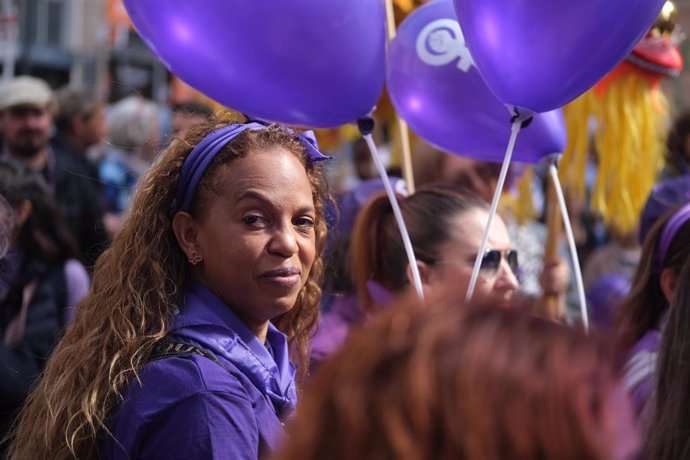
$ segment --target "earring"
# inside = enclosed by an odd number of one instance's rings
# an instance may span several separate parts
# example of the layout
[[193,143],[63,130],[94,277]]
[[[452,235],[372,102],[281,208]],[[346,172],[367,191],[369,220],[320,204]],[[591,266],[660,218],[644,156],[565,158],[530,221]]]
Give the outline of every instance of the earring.
[[189,264],[190,263],[194,266],[196,265],[203,260],[203,256],[196,252],[198,251],[193,250],[191,255],[188,260],[189,260]]

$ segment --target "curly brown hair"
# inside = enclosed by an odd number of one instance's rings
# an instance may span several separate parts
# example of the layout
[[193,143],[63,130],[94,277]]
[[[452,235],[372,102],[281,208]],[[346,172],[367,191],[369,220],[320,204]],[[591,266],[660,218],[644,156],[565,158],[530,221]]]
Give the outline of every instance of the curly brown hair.
[[[174,311],[182,293],[180,289],[188,275],[188,264],[172,230],[170,206],[175,195],[178,176],[188,154],[209,132],[224,125],[242,121],[228,114],[222,114],[209,122],[196,127],[180,139],[173,140],[142,180],[134,197],[130,213],[112,245],[96,263],[92,290],[79,305],[75,319],[48,362],[41,380],[22,412],[9,458],[49,458],[56,459],[79,458],[97,458],[98,438],[108,433],[106,418],[121,402],[128,383],[136,379],[156,343],[165,337]],[[294,136],[276,125],[261,130],[244,132],[224,148],[207,170],[197,190],[192,201],[192,213],[203,209],[205,196],[214,192],[215,179],[222,167],[260,147],[278,145],[296,154],[304,165],[311,184],[316,211],[316,257],[307,281],[291,311],[274,320],[277,327],[287,335],[291,348],[291,358],[297,362],[300,379],[305,377],[308,366],[308,341],[318,321],[320,286],[323,268],[321,257],[326,238],[324,203],[328,196],[322,171],[310,161],[304,145]]]
[[607,347],[582,331],[513,310],[457,305],[398,305],[373,317],[370,323],[351,335],[345,347],[320,369],[302,401],[295,419],[289,427],[290,438],[277,460],[348,459],[469,459],[498,460],[511,459],[611,459],[613,447],[601,428],[607,423],[606,400],[617,386]]

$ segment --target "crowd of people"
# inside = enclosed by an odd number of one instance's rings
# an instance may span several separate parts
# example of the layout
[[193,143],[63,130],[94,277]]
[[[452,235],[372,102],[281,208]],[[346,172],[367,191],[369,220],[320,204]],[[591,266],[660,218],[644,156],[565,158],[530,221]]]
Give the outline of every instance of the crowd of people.
[[[669,136],[669,163],[640,217],[639,236],[603,227],[591,216],[578,213],[580,261],[584,266],[592,328],[586,332],[570,303],[572,263],[566,255],[544,260],[544,221],[520,222],[505,208],[491,221],[486,252],[478,254],[498,173],[496,165],[448,155],[420,143],[415,153],[417,191],[407,194],[404,180],[391,178],[416,260],[412,268],[383,183],[360,163],[346,190],[332,182],[332,154],[320,151],[315,134],[212,109],[196,100],[164,107],[135,94],[110,105],[88,91],[72,88],[54,90],[38,78],[20,75],[0,87],[0,458],[22,459],[117,458],[436,459],[678,459],[690,456],[687,385],[690,308],[690,178],[687,174],[687,121],[681,116]],[[465,300],[476,258],[482,259],[472,301]],[[543,305],[547,296],[563,305],[557,318]],[[416,270],[424,299],[414,287]]]

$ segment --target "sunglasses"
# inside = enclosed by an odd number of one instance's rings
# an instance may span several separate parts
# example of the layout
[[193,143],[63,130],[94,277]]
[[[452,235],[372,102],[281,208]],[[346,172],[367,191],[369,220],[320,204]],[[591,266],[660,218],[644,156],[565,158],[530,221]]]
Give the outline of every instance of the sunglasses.
[[498,272],[502,259],[505,257],[507,263],[514,275],[518,276],[518,254],[516,250],[510,249],[505,250],[488,250],[483,254],[480,267],[480,270],[488,274],[494,275]]
[[[504,257],[513,274],[517,277],[519,276],[518,254],[516,250],[511,249],[503,250],[486,250],[481,258],[480,271],[486,276],[492,277],[497,274],[500,267],[501,262]],[[437,261],[436,264],[443,264],[454,263],[453,261]]]

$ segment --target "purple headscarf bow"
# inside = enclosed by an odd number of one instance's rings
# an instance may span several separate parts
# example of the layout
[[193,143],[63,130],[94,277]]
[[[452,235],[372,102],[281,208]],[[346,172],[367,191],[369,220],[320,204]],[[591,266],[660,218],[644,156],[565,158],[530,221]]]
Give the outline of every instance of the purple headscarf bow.
[[[190,211],[192,198],[195,190],[209,165],[220,151],[230,142],[243,132],[247,130],[256,130],[265,129],[267,125],[253,121],[242,124],[232,124],[211,132],[195,146],[183,163],[177,185],[176,197],[171,205],[171,214],[181,211]],[[319,151],[316,139],[312,131],[305,131],[296,135],[291,129],[285,128],[290,134],[295,134],[305,147],[312,162],[320,161],[333,158],[323,154]]]

